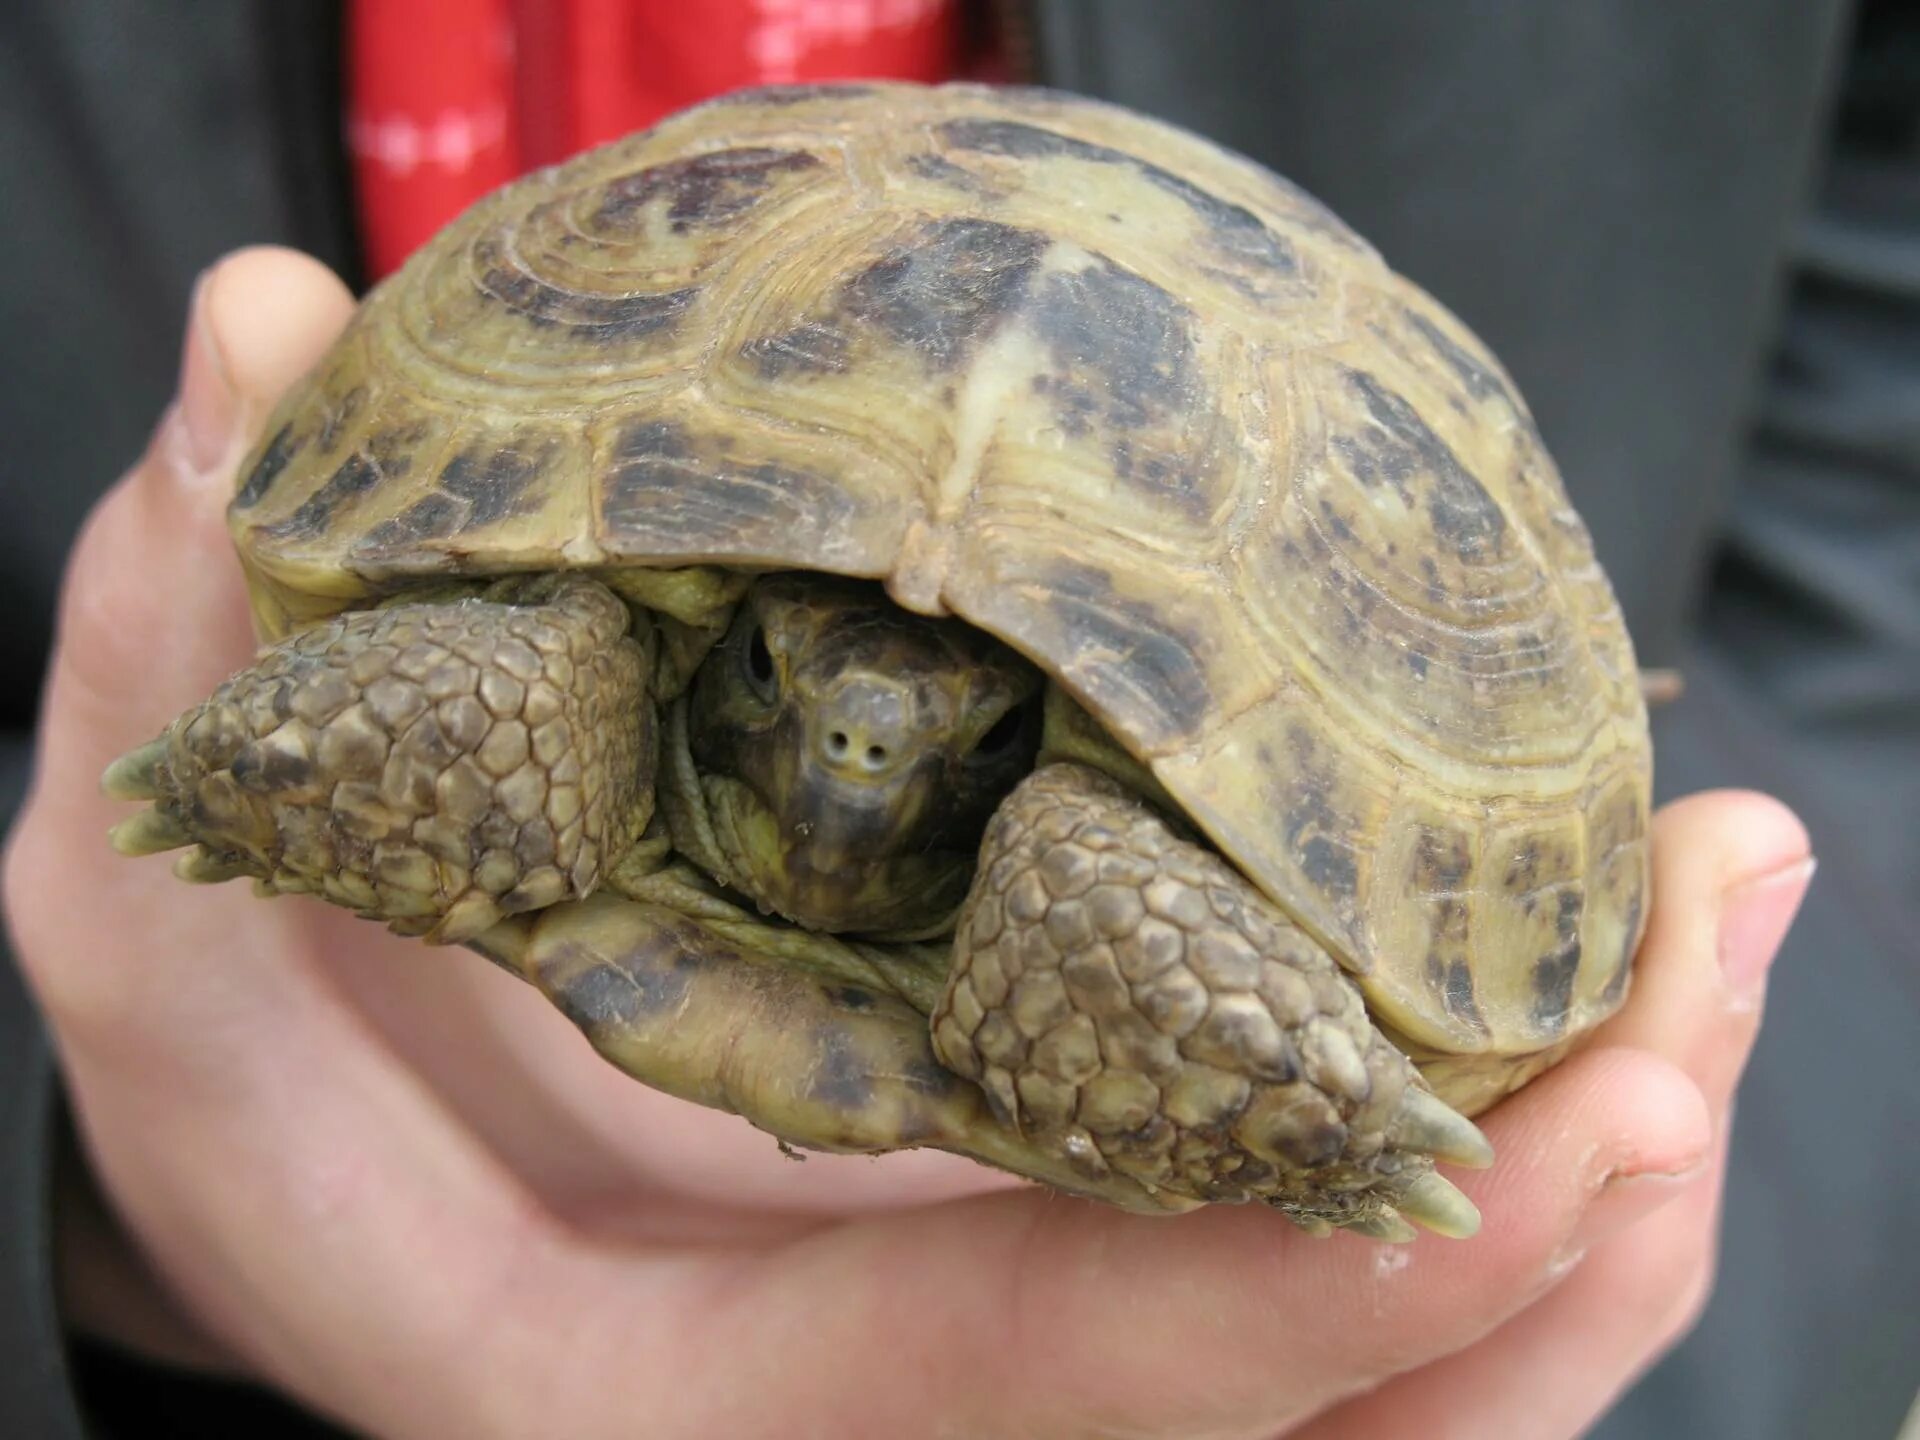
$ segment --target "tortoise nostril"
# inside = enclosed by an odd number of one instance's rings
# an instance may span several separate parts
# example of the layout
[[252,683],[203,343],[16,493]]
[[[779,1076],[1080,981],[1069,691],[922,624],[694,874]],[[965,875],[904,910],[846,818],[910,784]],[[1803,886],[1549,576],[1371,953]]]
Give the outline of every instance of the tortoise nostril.
[[845,758],[850,748],[850,742],[848,736],[842,731],[835,731],[830,734],[827,743],[827,751],[829,756],[837,760]]
[[876,744],[868,747],[865,753],[866,762],[870,768],[877,768],[883,765],[888,757],[888,752],[884,746]]

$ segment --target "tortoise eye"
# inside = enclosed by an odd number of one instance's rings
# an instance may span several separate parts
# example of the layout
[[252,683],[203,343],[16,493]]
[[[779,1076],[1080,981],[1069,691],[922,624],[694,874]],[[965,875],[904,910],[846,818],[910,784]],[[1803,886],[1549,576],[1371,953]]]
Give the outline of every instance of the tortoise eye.
[[1030,719],[1034,706],[1029,702],[1011,707],[1000,716],[978,741],[968,758],[971,763],[989,764],[1005,758],[1014,752],[1028,734]]
[[752,629],[742,653],[742,668],[749,686],[763,702],[771,703],[777,696],[777,669],[766,640],[764,628],[757,625]]

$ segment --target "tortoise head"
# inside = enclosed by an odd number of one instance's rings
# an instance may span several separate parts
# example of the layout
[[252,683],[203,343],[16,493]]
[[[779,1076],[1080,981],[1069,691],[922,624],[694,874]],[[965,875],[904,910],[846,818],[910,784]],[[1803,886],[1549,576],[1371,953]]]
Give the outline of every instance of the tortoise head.
[[890,602],[879,586],[814,575],[784,574],[758,580],[742,601],[729,633],[702,665],[691,692],[690,746],[731,881],[765,909],[810,928],[898,939],[941,932],[965,896],[984,826],[996,806],[1032,767],[1039,741],[1042,680],[1037,671],[1007,648],[966,624],[911,615]]

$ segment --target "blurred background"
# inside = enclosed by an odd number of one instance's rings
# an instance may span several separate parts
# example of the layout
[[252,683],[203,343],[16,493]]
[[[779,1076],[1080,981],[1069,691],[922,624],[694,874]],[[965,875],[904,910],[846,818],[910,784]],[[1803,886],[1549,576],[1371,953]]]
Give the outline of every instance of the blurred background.
[[[1823,868],[1776,971],[1767,1026],[1738,1111],[1720,1288],[1699,1330],[1635,1389],[1598,1432],[1607,1437],[1893,1436],[1920,1382],[1920,1252],[1903,1230],[1920,1186],[1920,966],[1920,139],[1920,5],[1907,0],[1379,0],[1170,3],[1155,0],[195,0],[8,0],[0,9],[0,435],[0,605],[0,819],[21,794],[62,558],[85,511],[133,457],[170,394],[187,297],[197,272],[235,245],[276,240],[319,254],[358,287],[380,276],[463,204],[513,175],[742,83],[861,77],[1021,79],[1101,96],[1189,126],[1270,165],[1316,193],[1482,335],[1519,380],[1613,577],[1646,665],[1682,667],[1688,693],[1655,722],[1660,797],[1727,783],[1771,789],[1807,818]],[[171,1375],[62,1335],[48,1261],[50,1158],[61,1144],[58,1081],[9,967],[0,976],[0,1411],[21,1436],[310,1432],[270,1400]]]

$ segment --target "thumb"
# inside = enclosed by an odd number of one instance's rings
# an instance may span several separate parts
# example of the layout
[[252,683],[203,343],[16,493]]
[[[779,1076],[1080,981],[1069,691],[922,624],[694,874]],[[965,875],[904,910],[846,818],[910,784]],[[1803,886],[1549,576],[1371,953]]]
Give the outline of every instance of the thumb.
[[[99,793],[99,776],[112,759],[149,738],[246,660],[254,645],[245,589],[223,519],[236,472],[286,388],[314,364],[342,329],[354,305],[345,287],[318,262],[284,249],[254,249],[236,253],[206,272],[196,287],[184,342],[178,398],[162,418],[144,455],[93,510],[69,561],[38,735],[39,752],[31,791],[8,845],[6,878],[8,909],[24,963],[71,947],[32,944],[35,918],[59,921],[47,897],[80,889],[97,905],[114,886],[176,882],[149,867],[107,866],[106,831],[126,810]],[[77,977],[88,967],[71,964],[60,969]]]
[[257,247],[234,252],[204,273],[195,288],[181,360],[178,408],[188,464],[230,494],[233,473],[284,393],[318,361],[346,323],[354,302],[346,287],[319,262],[296,251],[274,247]]

